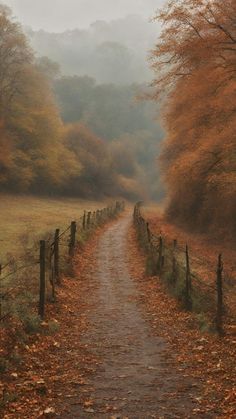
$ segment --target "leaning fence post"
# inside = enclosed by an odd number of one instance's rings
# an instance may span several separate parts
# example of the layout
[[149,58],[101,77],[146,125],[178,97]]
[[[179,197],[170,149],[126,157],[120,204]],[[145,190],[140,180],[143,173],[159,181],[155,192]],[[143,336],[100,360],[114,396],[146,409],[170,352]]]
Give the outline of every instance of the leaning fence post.
[[58,229],[57,228],[55,232],[54,243],[54,271],[55,279],[57,284],[60,284],[60,279],[59,262],[59,250],[60,230]]
[[191,274],[190,269],[189,254],[189,250],[187,244],[186,247],[186,253],[185,251],[186,257],[186,277],[185,292],[186,308],[190,310],[192,309],[191,290]]
[[219,334],[220,335],[224,334],[223,333],[223,293],[222,278],[223,268],[222,255],[220,254],[218,258],[217,275],[217,308],[216,323],[216,327]]
[[42,320],[44,318],[45,308],[45,299],[46,279],[46,244],[45,240],[41,240],[40,243],[40,281],[39,300],[39,310],[38,312]]
[[69,251],[69,256],[74,256],[74,254],[76,243],[76,230],[77,230],[76,226],[76,222],[74,220],[72,223],[71,221],[70,234]]

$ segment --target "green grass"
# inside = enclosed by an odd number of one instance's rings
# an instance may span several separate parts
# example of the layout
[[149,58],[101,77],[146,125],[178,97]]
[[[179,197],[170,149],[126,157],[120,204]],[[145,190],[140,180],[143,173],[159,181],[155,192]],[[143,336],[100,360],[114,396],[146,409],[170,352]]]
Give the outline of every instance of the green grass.
[[56,228],[64,229],[69,225],[71,221],[78,220],[85,210],[95,210],[106,206],[107,202],[90,201],[68,198],[49,198],[26,196],[15,196],[4,194],[0,194],[0,262],[3,263],[8,252],[17,257],[21,253],[22,241],[24,236],[34,239],[40,237],[44,238],[44,235],[49,232],[53,233]]

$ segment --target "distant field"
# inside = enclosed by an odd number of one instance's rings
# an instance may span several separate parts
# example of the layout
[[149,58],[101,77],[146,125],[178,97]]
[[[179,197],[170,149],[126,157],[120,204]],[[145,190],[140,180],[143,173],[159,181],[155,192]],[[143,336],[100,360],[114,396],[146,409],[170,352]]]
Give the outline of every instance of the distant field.
[[151,202],[145,202],[145,200],[141,208],[143,213],[146,215],[144,216],[155,215],[162,216],[164,212],[165,208],[165,203],[163,202],[159,203]]
[[76,199],[64,198],[53,199],[49,198],[43,198],[24,196],[14,196],[2,194],[0,196],[0,262],[4,262],[7,253],[17,254],[21,253],[21,237],[26,234],[33,238],[55,230],[56,227],[62,229],[68,226],[71,221],[76,220],[82,215],[84,210],[94,210],[103,207],[106,202],[88,201]]

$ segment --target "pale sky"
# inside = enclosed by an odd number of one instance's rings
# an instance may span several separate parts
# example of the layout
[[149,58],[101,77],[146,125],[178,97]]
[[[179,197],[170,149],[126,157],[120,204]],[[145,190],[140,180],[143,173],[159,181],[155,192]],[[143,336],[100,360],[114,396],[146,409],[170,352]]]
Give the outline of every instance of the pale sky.
[[11,7],[14,16],[23,24],[31,27],[36,30],[39,29],[44,29],[51,32],[60,32],[68,29],[72,29],[77,27],[82,28],[86,28],[93,22],[97,20],[105,20],[109,21],[115,19],[124,17],[129,14],[138,14],[147,19],[151,18],[159,7],[164,4],[166,0],[0,0],[0,3],[3,3]]

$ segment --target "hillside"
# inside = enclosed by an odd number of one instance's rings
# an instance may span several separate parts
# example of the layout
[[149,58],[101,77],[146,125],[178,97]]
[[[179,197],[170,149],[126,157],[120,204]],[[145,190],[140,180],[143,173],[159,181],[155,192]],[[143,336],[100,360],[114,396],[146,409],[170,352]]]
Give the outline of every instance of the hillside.
[[157,34],[157,30],[156,26],[139,16],[132,15],[125,18],[112,21],[111,22],[99,21],[94,22],[88,29],[81,29],[77,28],[63,33],[49,33],[45,31],[34,31],[28,28],[26,30],[33,48],[39,56],[47,56],[52,60],[60,64],[62,74],[69,75],[78,75],[82,76],[87,75],[94,78],[100,83],[109,83],[126,84],[150,81],[152,74],[147,62],[148,52],[152,47],[156,39]]

